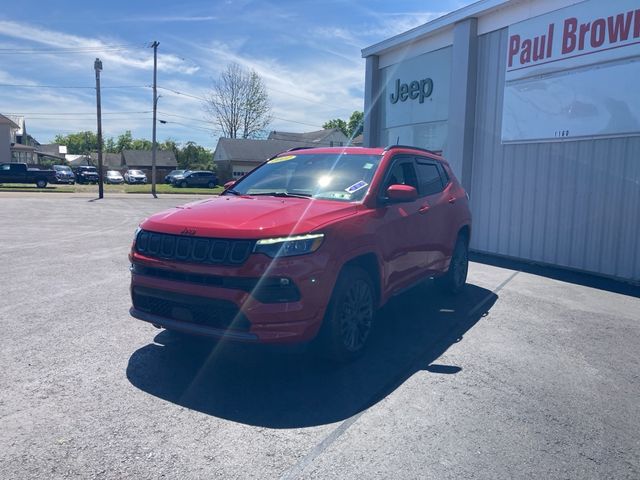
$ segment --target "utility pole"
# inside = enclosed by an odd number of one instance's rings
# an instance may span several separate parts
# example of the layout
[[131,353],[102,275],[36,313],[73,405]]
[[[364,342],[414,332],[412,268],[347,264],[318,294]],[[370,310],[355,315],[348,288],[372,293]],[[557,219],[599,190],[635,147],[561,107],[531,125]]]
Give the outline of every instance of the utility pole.
[[98,57],[94,63],[94,68],[96,76],[96,88],[97,110],[97,130],[98,152],[98,181],[99,197],[101,200],[104,196],[103,183],[103,170],[102,147],[102,136],[101,113],[101,101],[100,78],[100,72],[102,69],[102,63]]
[[159,41],[154,41],[151,46],[153,47],[154,51],[153,87],[153,115],[152,138],[152,194],[154,198],[157,198],[156,191],[156,154],[157,150],[156,135],[157,102],[158,101],[157,92],[157,48],[159,45]]

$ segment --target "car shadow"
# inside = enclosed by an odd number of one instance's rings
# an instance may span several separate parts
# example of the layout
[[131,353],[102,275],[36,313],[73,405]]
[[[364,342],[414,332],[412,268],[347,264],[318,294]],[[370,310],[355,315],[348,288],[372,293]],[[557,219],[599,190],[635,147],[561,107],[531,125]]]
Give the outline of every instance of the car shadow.
[[126,376],[134,386],[150,394],[190,409],[244,424],[273,428],[296,428],[328,424],[346,419],[379,402],[417,372],[423,370],[436,374],[455,374],[461,370],[460,366],[432,365],[451,345],[462,340],[464,334],[486,315],[498,297],[490,291],[470,284],[456,297],[444,295],[430,283],[425,283],[393,299],[378,313],[375,327],[365,354],[355,362],[344,365],[336,365],[308,352],[280,348],[219,342],[162,331],[155,337],[154,342],[139,349],[129,359]]

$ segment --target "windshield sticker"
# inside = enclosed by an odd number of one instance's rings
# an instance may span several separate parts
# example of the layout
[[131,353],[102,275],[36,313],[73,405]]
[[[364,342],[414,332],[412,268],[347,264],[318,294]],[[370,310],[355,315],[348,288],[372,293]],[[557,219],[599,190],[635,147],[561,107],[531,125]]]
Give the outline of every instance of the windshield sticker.
[[293,155],[287,155],[289,156],[278,157],[269,161],[268,163],[272,164],[274,163],[278,163],[294,159],[297,156]]
[[370,170],[374,165],[371,163],[367,163],[363,166],[363,170],[364,169]]
[[346,193],[354,193],[359,190],[367,186],[369,184],[361,180],[345,189]]

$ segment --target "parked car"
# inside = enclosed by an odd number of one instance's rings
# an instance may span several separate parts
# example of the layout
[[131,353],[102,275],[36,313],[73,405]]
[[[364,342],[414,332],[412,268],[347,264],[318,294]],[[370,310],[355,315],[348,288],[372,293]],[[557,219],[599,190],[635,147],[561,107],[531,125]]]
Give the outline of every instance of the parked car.
[[139,170],[127,170],[124,175],[124,180],[129,184],[147,184],[147,176],[143,171]]
[[99,175],[97,169],[93,166],[83,165],[75,168],[74,171],[77,183],[82,184],[87,184],[91,183],[93,184],[97,184],[99,180]]
[[218,185],[218,180],[215,174],[210,171],[186,171],[181,175],[177,175],[173,177],[173,186],[182,187],[202,187],[213,188]]
[[467,195],[445,160],[435,153],[416,148],[397,145],[385,149],[356,147],[292,150],[269,160],[238,181],[218,197],[161,212],[143,221],[137,230],[130,255],[132,307],[130,311],[134,317],[168,329],[246,342],[279,343],[317,342],[335,360],[349,360],[361,354],[366,345],[376,310],[397,294],[429,277],[436,277],[436,283],[447,292],[460,293],[466,282],[471,221]]
[[122,175],[119,171],[113,170],[108,170],[104,178],[104,183],[107,184],[120,184],[124,183],[124,179]]
[[0,165],[0,184],[20,183],[21,184],[34,184],[39,188],[45,188],[48,183],[54,183],[56,179],[54,170],[41,170],[32,168],[28,168],[27,164],[23,163],[4,163]]
[[53,165],[53,169],[55,172],[55,183],[62,184],[71,184],[71,185],[75,184],[75,176],[72,170],[69,166],[63,165]]
[[183,176],[184,172],[188,171],[186,170],[173,170],[168,174],[164,177],[164,181],[166,184],[170,184],[173,182],[173,178],[177,176]]

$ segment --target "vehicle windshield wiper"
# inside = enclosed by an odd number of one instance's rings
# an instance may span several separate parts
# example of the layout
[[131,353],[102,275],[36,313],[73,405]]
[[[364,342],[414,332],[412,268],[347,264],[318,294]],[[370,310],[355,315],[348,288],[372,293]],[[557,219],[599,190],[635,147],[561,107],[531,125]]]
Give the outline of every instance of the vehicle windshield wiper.
[[224,191],[223,194],[227,194],[228,193],[238,196],[243,195],[243,194],[233,189],[228,189]]
[[263,192],[259,193],[252,194],[250,195],[257,196],[271,196],[275,197],[296,198],[302,198],[309,199],[313,196],[310,194],[295,193],[283,192],[268,192],[264,193]]

